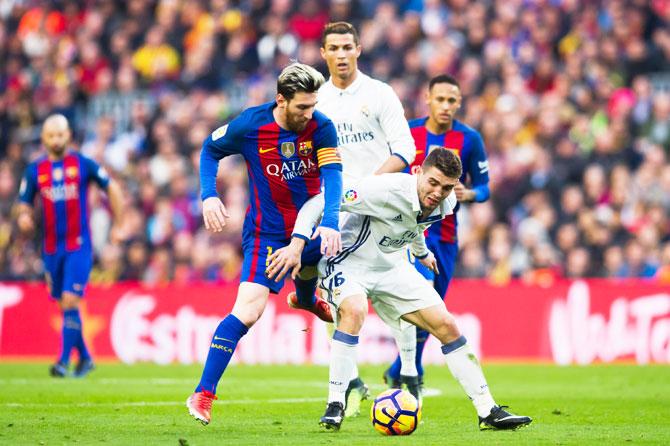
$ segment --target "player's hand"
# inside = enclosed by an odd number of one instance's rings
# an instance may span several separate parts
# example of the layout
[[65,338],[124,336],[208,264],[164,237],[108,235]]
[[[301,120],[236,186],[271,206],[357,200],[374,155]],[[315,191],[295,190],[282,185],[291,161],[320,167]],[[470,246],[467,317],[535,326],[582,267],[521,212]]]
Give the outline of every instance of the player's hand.
[[312,239],[315,239],[321,235],[321,244],[320,251],[323,256],[330,257],[336,255],[342,250],[342,244],[340,232],[334,229],[322,226],[318,226],[312,235]]
[[203,200],[203,217],[206,229],[212,232],[221,232],[226,224],[226,219],[230,217],[224,205],[218,197],[211,197]]
[[266,277],[277,282],[280,280],[290,271],[293,279],[297,277],[301,267],[301,257],[302,251],[305,245],[305,241],[299,238],[294,237],[289,245],[273,252],[267,259],[268,263],[265,272]]
[[426,267],[432,271],[436,274],[439,274],[438,265],[437,267],[437,262],[433,253],[429,251],[428,255],[425,257],[421,259],[417,259],[422,265]]
[[467,188],[460,182],[454,187],[454,191],[459,202],[470,202],[474,200],[475,194],[473,190]]
[[32,215],[28,212],[21,212],[17,219],[17,224],[20,231],[24,234],[28,234],[32,233],[35,227],[34,221]]

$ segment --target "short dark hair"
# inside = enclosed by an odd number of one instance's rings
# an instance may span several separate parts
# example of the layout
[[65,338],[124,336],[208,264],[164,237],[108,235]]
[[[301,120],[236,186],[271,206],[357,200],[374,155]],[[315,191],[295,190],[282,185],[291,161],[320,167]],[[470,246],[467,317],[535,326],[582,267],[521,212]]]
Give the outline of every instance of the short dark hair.
[[425,170],[433,166],[440,170],[444,175],[450,178],[460,178],[463,172],[460,157],[451,150],[444,147],[435,147],[430,150],[428,155],[423,162],[422,167]]
[[447,74],[441,74],[432,78],[429,82],[429,89],[430,91],[435,84],[444,83],[450,84],[455,86],[460,89],[460,86],[458,81],[453,77]]
[[312,67],[308,65],[299,63],[293,63],[282,70],[277,81],[277,93],[281,94],[288,102],[294,97],[296,92],[316,93],[323,84],[325,80],[322,74]]
[[333,34],[353,34],[354,42],[358,47],[359,43],[359,36],[357,31],[355,27],[351,24],[347,22],[341,21],[339,22],[333,22],[326,24],[322,33],[321,46],[323,48],[325,48],[326,39],[328,35]]

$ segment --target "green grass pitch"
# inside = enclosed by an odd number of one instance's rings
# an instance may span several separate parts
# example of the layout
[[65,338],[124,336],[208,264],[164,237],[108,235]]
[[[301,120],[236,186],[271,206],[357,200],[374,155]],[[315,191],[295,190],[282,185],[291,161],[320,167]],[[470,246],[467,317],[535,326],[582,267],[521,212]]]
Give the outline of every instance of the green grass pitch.
[[[608,446],[622,444],[670,444],[670,366],[601,365],[586,367],[558,367],[543,365],[525,365],[485,364],[485,371],[494,395],[500,404],[509,404],[512,411],[533,416],[534,422],[529,427],[513,432],[479,432],[473,408],[445,367],[428,367],[426,384],[436,395],[424,398],[423,423],[411,437],[383,437],[371,428],[368,416],[369,402],[363,403],[363,416],[346,420],[339,432],[325,432],[317,423],[324,410],[327,393],[327,368],[314,366],[232,366],[219,386],[219,400],[214,404],[212,424],[204,428],[188,415],[184,402],[195,386],[201,366],[173,366],[102,364],[86,379],[54,379],[47,376],[47,364],[1,363],[0,368],[0,445],[120,444],[127,445],[210,445],[215,444],[248,445],[411,445],[480,444],[484,445],[597,444]],[[373,395],[383,390],[380,367],[361,367],[361,376],[370,385]]]

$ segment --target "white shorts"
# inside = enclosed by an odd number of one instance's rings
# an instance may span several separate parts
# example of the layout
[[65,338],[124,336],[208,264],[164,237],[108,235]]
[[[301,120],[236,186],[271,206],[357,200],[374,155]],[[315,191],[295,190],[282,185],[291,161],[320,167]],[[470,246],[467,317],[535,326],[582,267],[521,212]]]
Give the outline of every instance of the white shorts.
[[[384,322],[394,329],[402,329],[411,324],[400,318],[405,314],[437,305],[443,305],[443,301],[427,280],[407,261],[401,262],[392,269],[384,270],[369,270],[345,261],[339,264],[334,265],[331,274],[320,279],[319,287],[326,292],[324,296],[334,309],[333,316],[336,320],[337,309],[343,300],[350,296],[363,294],[369,298],[375,311]],[[321,263],[320,272],[324,272]]]

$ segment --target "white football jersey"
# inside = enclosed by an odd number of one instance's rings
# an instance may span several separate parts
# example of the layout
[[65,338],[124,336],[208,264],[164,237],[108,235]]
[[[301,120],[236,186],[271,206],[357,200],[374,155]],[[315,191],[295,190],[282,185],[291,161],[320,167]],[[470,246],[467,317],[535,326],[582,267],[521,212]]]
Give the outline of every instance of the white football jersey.
[[[389,269],[401,262],[407,262],[406,246],[410,245],[412,253],[419,258],[428,254],[423,232],[433,223],[452,213],[457,203],[455,192],[451,192],[443,202],[426,218],[416,221],[421,211],[417,189],[417,176],[403,173],[389,173],[362,178],[357,184],[345,189],[341,206],[340,223],[343,249],[341,253],[331,258],[323,258],[319,265],[320,274],[327,276],[332,265],[347,261],[366,269],[375,270]],[[299,212],[293,234],[309,237],[311,230],[323,209],[323,194],[319,194],[305,203]]]
[[354,82],[345,89],[337,88],[330,79],[319,90],[316,108],[330,118],[336,126],[338,138],[338,146],[341,156],[343,168],[343,182],[345,187],[366,176],[371,175],[393,154],[398,155],[410,165],[415,159],[415,145],[400,101],[390,86],[380,81],[373,79],[359,71]]

